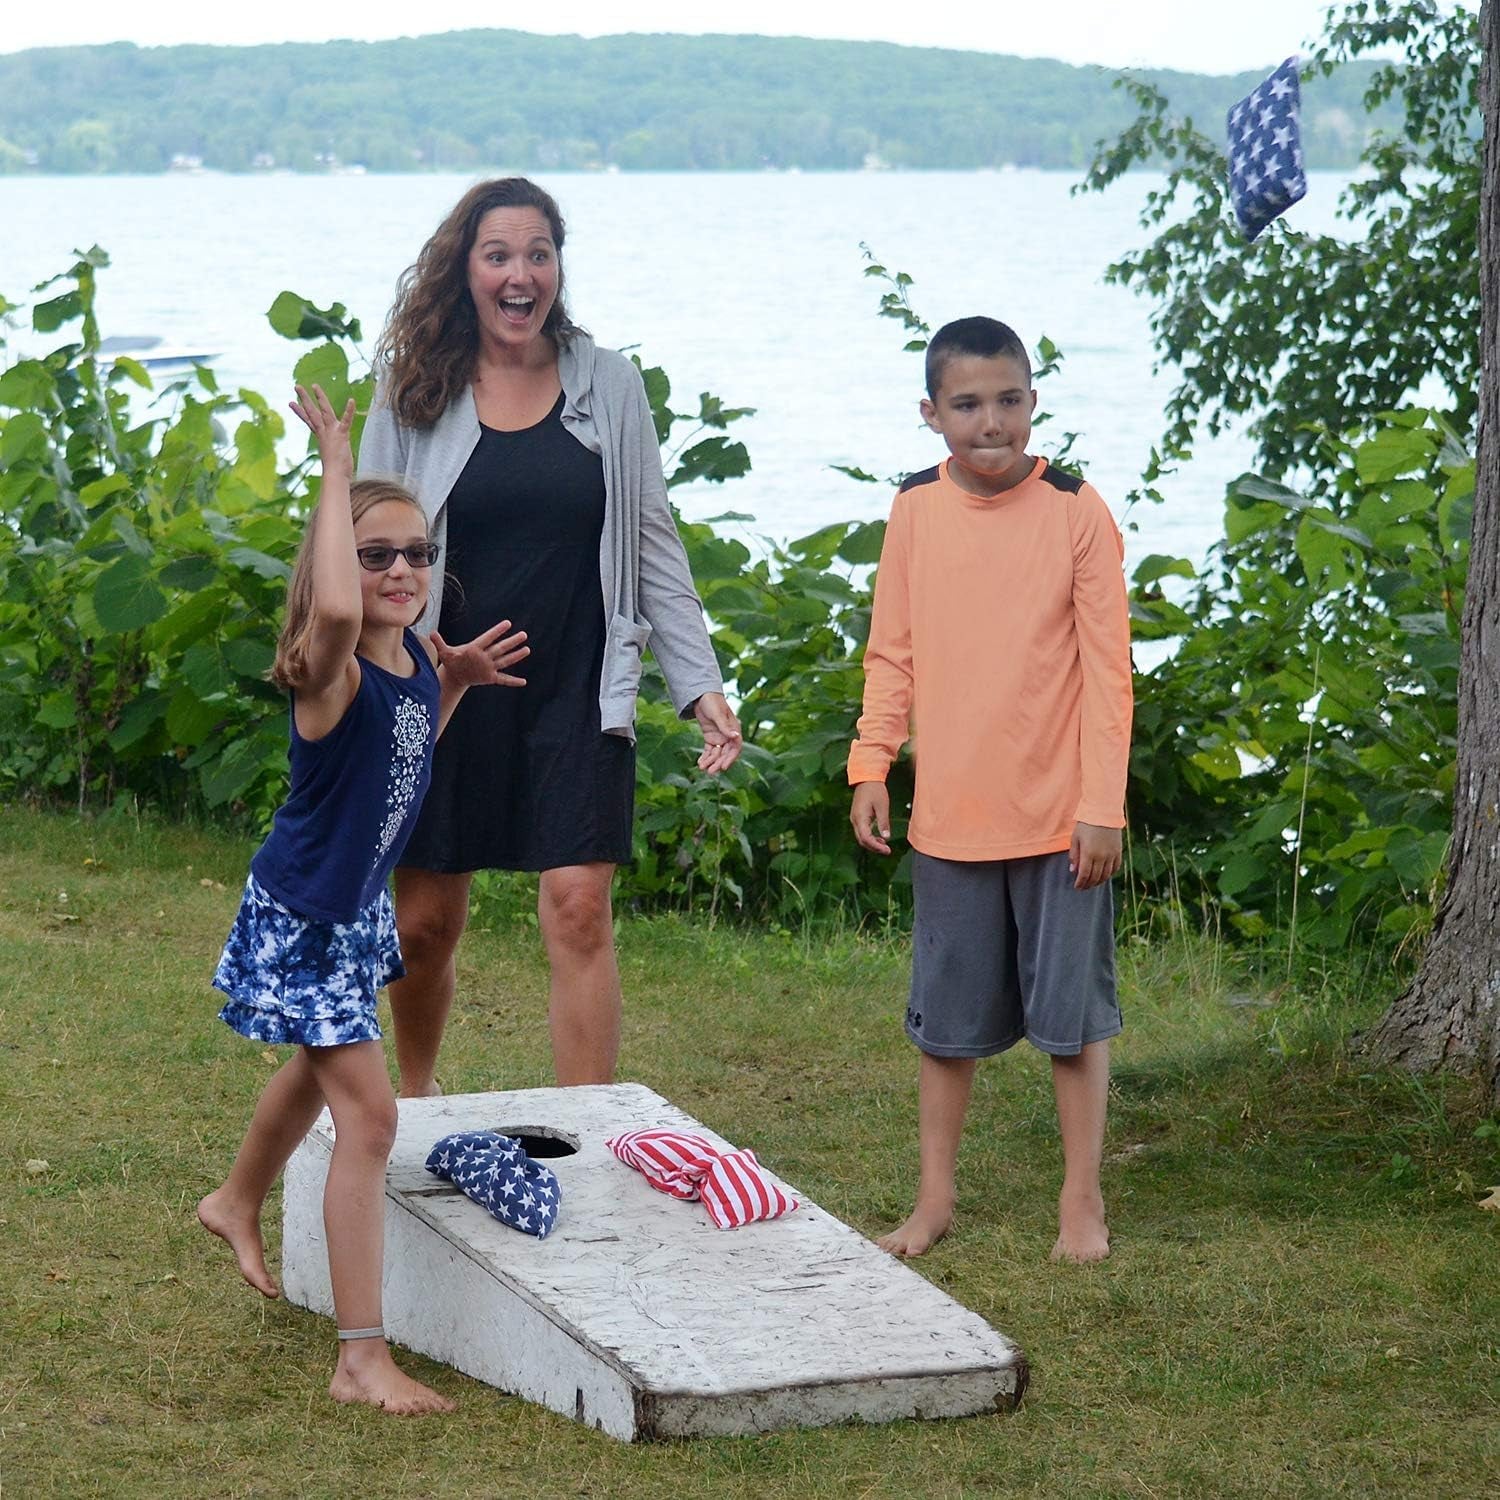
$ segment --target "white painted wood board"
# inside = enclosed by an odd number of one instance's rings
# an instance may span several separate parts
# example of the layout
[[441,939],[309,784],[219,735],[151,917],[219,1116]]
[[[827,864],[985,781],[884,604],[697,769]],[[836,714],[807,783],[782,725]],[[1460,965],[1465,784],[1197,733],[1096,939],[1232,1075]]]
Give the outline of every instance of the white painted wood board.
[[[723,1150],[732,1144],[641,1084],[618,1084],[401,1100],[398,1135],[387,1172],[384,1323],[393,1341],[625,1440],[763,1431],[841,1421],[963,1416],[1012,1408],[1025,1390],[1028,1366],[1020,1350],[978,1316],[788,1185],[802,1206],[781,1219],[730,1230],[716,1229],[700,1203],[681,1202],[656,1191],[604,1148],[605,1139],[624,1130],[661,1127],[701,1134]],[[424,1168],[431,1145],[446,1133],[477,1129],[554,1136],[577,1144],[576,1154],[547,1159],[562,1184],[558,1227],[541,1242],[506,1226]],[[283,1282],[290,1301],[332,1316],[320,1201],[334,1134],[326,1112],[288,1164],[284,1198]]]

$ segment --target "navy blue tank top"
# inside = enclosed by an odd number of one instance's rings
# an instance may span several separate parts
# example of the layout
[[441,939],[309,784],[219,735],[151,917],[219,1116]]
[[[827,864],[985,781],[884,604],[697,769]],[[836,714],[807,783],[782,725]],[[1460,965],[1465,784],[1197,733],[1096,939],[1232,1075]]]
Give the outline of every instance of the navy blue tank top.
[[440,688],[437,674],[420,640],[407,628],[402,640],[417,669],[411,677],[401,678],[358,656],[360,683],[355,698],[333,731],[309,742],[298,734],[294,712],[289,713],[291,788],[267,838],[251,862],[251,872],[270,895],[299,916],[317,921],[350,922],[379,894],[402,853],[428,785],[438,722]]

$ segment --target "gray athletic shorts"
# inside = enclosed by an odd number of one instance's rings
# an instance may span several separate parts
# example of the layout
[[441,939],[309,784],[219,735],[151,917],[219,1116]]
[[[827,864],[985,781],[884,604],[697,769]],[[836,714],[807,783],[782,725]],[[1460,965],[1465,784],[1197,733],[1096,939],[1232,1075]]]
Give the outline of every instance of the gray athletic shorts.
[[1115,982],[1112,882],[1076,891],[1066,851],[1010,860],[969,862],[935,858],[913,850],[915,909],[911,995],[906,1017],[906,1033],[923,1052],[940,1057],[981,1057],[1004,1051],[1023,1037],[1050,1055],[1075,1055],[1087,1044],[1115,1036],[1123,1029]]

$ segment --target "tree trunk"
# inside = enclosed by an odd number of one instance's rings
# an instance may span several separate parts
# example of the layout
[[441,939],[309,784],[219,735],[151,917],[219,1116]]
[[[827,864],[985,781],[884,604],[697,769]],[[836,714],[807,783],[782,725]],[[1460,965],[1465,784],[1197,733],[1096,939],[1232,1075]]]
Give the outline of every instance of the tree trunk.
[[1454,822],[1445,889],[1432,938],[1414,982],[1365,1040],[1372,1058],[1422,1072],[1445,1067],[1477,1072],[1500,1106],[1500,0],[1482,0],[1480,23],[1484,151],[1479,229],[1482,306],[1482,367],[1474,522],[1462,629]]

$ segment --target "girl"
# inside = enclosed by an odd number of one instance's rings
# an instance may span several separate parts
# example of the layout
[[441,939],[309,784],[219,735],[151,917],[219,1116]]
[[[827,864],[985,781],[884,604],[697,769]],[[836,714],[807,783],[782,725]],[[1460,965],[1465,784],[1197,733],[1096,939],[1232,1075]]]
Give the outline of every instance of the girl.
[[438,552],[415,498],[395,483],[368,479],[351,487],[353,400],[338,418],[316,384],[311,399],[300,385],[291,409],[315,434],[323,469],[320,497],[294,568],[271,680],[291,693],[291,791],[252,864],[243,900],[213,981],[229,997],[220,1017],[248,1038],[300,1047],[266,1087],[228,1178],[197,1205],[202,1225],[229,1243],[245,1280],[269,1298],[280,1293],[265,1263],[259,1215],[271,1185],[326,1103],[337,1135],[324,1195],[324,1220],[340,1348],[329,1394],[406,1415],[453,1408],[451,1401],[402,1373],[390,1356],[381,1325],[384,1175],[398,1120],[376,1015],[376,991],[404,972],[385,881],[404,846],[428,782],[434,741],[465,690],[478,684],[524,685],[504,670],[529,654],[505,620],[459,649],[411,630],[427,603],[429,574]]

